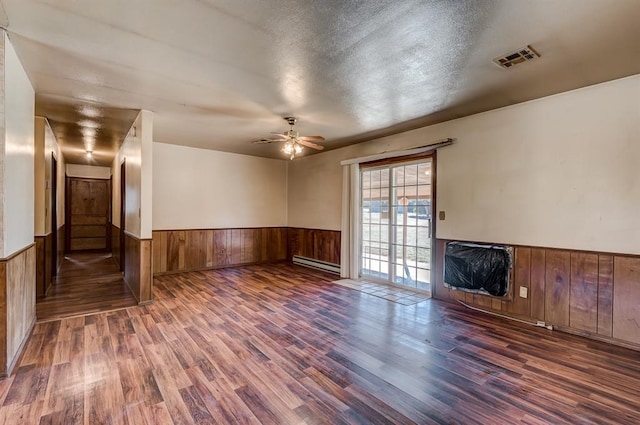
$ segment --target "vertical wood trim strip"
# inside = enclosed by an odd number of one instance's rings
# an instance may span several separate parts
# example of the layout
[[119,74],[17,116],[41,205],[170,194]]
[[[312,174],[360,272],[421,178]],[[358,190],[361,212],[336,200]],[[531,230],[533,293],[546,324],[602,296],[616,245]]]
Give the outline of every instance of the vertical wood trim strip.
[[525,298],[519,297],[519,286],[526,287],[528,292],[530,288],[531,254],[531,249],[527,247],[517,247],[515,251],[515,261],[513,277],[514,284],[513,293],[513,301],[507,304],[505,311],[521,316],[529,317],[530,313],[530,297]]
[[581,330],[590,332],[595,334],[597,330],[598,288],[598,258],[597,254],[591,254],[580,252],[571,252],[571,259],[570,306],[570,327]]
[[640,259],[631,257],[614,256],[613,297],[613,302],[615,307],[613,310],[613,337],[619,339],[626,341],[640,344],[640,304],[638,301],[640,290]]
[[545,309],[546,301],[545,297],[546,277],[546,250],[539,248],[531,248],[531,317],[537,321],[545,321]]
[[[8,283],[7,268],[7,260],[0,260],[0,317],[5,318],[7,317],[7,287]],[[0,320],[0,376],[7,376],[7,371],[6,367],[7,363],[7,320]]]
[[559,250],[547,250],[546,255],[546,267],[545,280],[546,284],[545,297],[545,313],[546,321],[555,326],[561,326],[568,327],[570,319],[569,314],[570,292],[570,252]]
[[598,322],[597,331],[599,335],[610,337],[612,336],[613,328],[613,275],[614,271],[613,264],[613,257],[608,255],[600,255],[598,263]]

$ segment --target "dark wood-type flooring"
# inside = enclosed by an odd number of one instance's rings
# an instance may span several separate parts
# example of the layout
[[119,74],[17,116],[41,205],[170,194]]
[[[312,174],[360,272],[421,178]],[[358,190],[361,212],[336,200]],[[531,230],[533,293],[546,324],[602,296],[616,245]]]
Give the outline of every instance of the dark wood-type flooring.
[[155,279],[155,304],[37,324],[13,376],[0,382],[0,424],[205,424],[214,423],[317,424],[364,423],[387,424],[516,424],[626,424],[640,423],[640,356],[638,352],[474,313],[459,306],[431,300],[407,306],[330,283],[336,277],[286,264],[275,264],[164,276]]
[[106,311],[138,305],[136,300],[122,278],[122,274],[109,253],[73,253],[66,255],[53,285],[46,297],[37,300],[36,307],[36,316],[39,321],[61,318],[75,315]]

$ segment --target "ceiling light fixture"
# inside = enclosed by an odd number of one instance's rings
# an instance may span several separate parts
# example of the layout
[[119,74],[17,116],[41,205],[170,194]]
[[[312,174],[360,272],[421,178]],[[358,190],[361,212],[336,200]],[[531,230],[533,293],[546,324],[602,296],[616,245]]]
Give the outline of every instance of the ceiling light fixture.
[[303,151],[303,146],[298,143],[296,139],[292,139],[292,140],[286,142],[282,148],[282,152],[290,156],[290,159],[294,159],[296,155],[296,154],[300,155]]
[[290,129],[282,133],[271,133],[275,135],[270,138],[262,139],[252,142],[259,144],[268,144],[272,143],[285,142],[281,150],[285,154],[289,156],[291,160],[302,153],[305,147],[307,147],[318,150],[323,150],[324,147],[312,142],[316,141],[320,142],[326,140],[321,136],[301,136],[298,131],[294,130],[294,126],[297,120],[295,117],[284,117],[290,126]]

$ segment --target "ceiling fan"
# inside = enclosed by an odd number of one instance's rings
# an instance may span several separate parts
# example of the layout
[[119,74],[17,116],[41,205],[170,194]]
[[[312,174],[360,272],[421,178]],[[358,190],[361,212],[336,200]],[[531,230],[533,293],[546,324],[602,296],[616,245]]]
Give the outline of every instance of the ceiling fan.
[[267,144],[281,142],[285,142],[285,143],[281,151],[287,155],[290,155],[290,159],[293,160],[297,154],[301,154],[305,146],[317,150],[323,150],[324,147],[312,142],[315,141],[325,141],[324,137],[320,136],[300,136],[298,131],[294,130],[294,127],[298,119],[294,117],[284,117],[284,120],[290,125],[290,129],[282,133],[277,133],[273,132],[274,136],[270,138],[266,138],[253,142],[256,144]]

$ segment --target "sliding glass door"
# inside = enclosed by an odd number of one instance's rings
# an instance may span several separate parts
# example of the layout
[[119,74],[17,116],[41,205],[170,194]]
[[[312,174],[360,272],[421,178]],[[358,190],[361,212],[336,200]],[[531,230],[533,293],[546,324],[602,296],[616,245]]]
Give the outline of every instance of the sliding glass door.
[[360,277],[378,280],[422,290],[431,290],[432,210],[432,158],[427,158],[422,160],[361,169],[361,218]]

